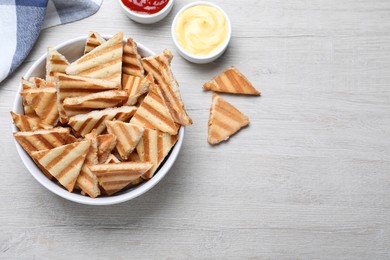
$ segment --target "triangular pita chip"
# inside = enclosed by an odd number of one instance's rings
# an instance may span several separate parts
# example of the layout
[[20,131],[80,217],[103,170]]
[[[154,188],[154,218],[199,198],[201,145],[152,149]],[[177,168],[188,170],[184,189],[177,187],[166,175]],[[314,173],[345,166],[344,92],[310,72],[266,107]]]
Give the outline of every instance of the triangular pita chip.
[[154,174],[158,167],[164,159],[171,149],[174,146],[178,139],[178,135],[174,135],[172,136],[168,134],[158,131],[150,129],[145,129],[142,137],[137,147],[137,152],[139,156],[141,161],[148,161],[152,163],[153,167],[142,176],[142,178],[147,179],[152,178]]
[[78,176],[87,154],[90,146],[90,140],[79,142],[61,146],[48,150],[37,151],[32,153],[32,158],[39,162],[42,167],[43,167],[54,177],[70,192],[72,192]]
[[17,132],[13,133],[14,137],[27,153],[31,155],[32,151],[38,151],[47,149],[51,149],[65,144],[70,133],[70,128],[65,128],[60,127],[47,130],[37,130],[33,132]]
[[131,38],[128,38],[126,43],[123,49],[122,68],[122,73],[124,74],[136,76],[143,78],[144,76],[144,70],[141,61],[141,57],[138,53],[137,46],[136,42]]
[[68,121],[68,117],[67,117],[63,107],[63,102],[65,98],[86,96],[87,95],[104,91],[117,89],[116,84],[110,81],[99,79],[95,79],[84,77],[76,76],[72,76],[60,73],[56,74],[57,90],[57,97],[58,107],[60,118],[60,123],[65,123]]
[[126,121],[135,113],[137,107],[131,106],[124,106],[116,108],[109,108],[102,110],[92,111],[88,113],[84,114],[77,115],[70,118],[68,123],[74,130],[77,136],[84,136],[89,133],[94,129],[96,129],[96,132],[99,136],[106,128],[105,121],[115,120]]
[[83,166],[77,179],[76,183],[83,193],[88,194],[91,198],[95,198],[101,194],[98,181],[96,175],[91,172],[88,166],[84,165]]
[[56,73],[65,73],[66,69],[69,65],[69,63],[65,57],[56,50],[53,49],[49,47],[48,50],[47,58],[46,63],[46,81],[49,82],[54,82],[55,78],[54,77]]
[[21,79],[22,89],[23,90],[27,89],[36,88],[36,87],[35,83],[27,80],[22,77]]
[[91,145],[85,160],[84,164],[88,165],[93,164],[98,164],[98,146],[97,135],[95,130],[92,131],[92,132],[86,135],[85,136],[85,140],[89,140],[91,141]]
[[85,135],[85,139],[91,141],[91,145],[87,154],[86,158],[82,167],[79,175],[77,179],[76,184],[84,193],[89,195],[91,198],[95,198],[100,195],[100,191],[97,177],[91,172],[88,166],[98,163],[97,154],[97,136],[95,131],[90,132],[92,133]]
[[185,110],[184,104],[181,97],[178,83],[172,73],[170,66],[170,60],[172,57],[171,51],[165,50],[162,54],[154,56],[143,58],[142,62],[144,69],[154,77],[158,83],[161,89],[164,98],[168,104],[169,110],[176,123],[183,125],[192,125],[192,120],[187,114]]
[[28,89],[21,91],[21,94],[29,105],[39,117],[42,123],[49,125],[55,125],[58,121],[58,116],[59,118],[57,103],[55,101],[57,97],[57,92],[55,88],[47,87],[43,88],[38,88]]
[[66,73],[70,75],[77,75],[95,78],[111,80],[111,81],[115,82],[117,87],[120,88],[121,86],[122,62],[123,40],[123,33],[118,33],[104,43],[97,47],[74,62],[70,64],[66,70]]
[[141,176],[153,166],[150,162],[122,162],[120,163],[114,163],[93,165],[89,166],[90,170],[97,176],[100,184],[102,188],[106,191],[109,196],[121,190],[131,183],[136,180]]
[[257,97],[261,93],[257,90],[255,88],[243,74],[238,71],[235,67],[231,67],[220,74],[210,81],[203,85],[203,89],[208,90],[219,92],[231,93],[235,94],[256,95]]
[[144,129],[140,126],[133,124],[129,123],[125,123],[121,121],[106,121],[107,130],[109,134],[115,135],[117,139],[116,149],[123,160],[127,160],[130,153],[132,153],[135,148],[140,140],[142,136]]
[[111,134],[103,134],[105,135],[101,135],[97,136],[98,148],[98,161],[99,163],[103,163],[107,161],[108,158],[111,153],[111,151],[115,148],[117,140],[116,136],[115,136]]
[[17,114],[13,112],[10,112],[14,123],[19,129],[21,131],[34,131],[40,129],[49,129],[54,128],[50,125],[48,125],[41,122],[39,118],[32,117],[20,114]]
[[95,32],[89,32],[88,38],[87,38],[84,51],[84,54],[86,54],[93,50],[95,48],[106,42],[106,41],[99,33]]
[[90,94],[85,96],[78,97],[66,98],[63,103],[63,107],[68,118],[75,115],[80,114],[84,114],[95,110],[113,107],[121,106],[123,102],[125,102],[128,98],[127,91],[121,90],[111,90],[107,91]]
[[164,100],[159,89],[157,87],[153,87],[152,89],[145,98],[130,121],[130,123],[136,124],[144,127],[162,131],[173,135],[177,134],[178,128],[174,121]]
[[142,78],[135,76],[123,74],[122,79],[122,86],[124,91],[125,89],[128,93],[128,101],[127,99],[126,105],[132,105],[136,104],[139,97],[144,94],[151,90],[151,83],[153,80],[152,74],[148,74],[145,78]]
[[243,127],[249,124],[249,118],[232,105],[220,97],[215,93],[212,98],[212,104],[210,110],[210,115],[208,125],[208,142],[211,144],[217,144],[228,139],[232,135],[239,131]]

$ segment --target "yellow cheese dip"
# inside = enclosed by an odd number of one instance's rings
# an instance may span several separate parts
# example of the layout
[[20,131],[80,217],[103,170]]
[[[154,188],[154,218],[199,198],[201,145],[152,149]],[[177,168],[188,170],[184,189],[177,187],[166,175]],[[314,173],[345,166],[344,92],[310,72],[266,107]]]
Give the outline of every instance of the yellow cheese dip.
[[228,25],[224,14],[218,9],[212,6],[200,4],[189,8],[182,13],[179,16],[175,26],[175,31],[176,37],[180,45],[188,52],[195,55],[207,55],[211,54],[225,43],[228,32]]

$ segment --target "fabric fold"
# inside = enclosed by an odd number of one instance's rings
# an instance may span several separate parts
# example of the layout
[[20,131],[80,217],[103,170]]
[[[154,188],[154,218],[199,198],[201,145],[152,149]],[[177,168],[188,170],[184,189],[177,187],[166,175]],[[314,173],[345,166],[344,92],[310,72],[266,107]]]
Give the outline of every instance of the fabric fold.
[[99,10],[102,0],[69,0],[65,1],[61,0],[2,0],[0,3],[0,35],[2,35],[2,41],[0,41],[0,82],[17,69],[29,54],[39,36],[42,29],[83,19],[92,15]]

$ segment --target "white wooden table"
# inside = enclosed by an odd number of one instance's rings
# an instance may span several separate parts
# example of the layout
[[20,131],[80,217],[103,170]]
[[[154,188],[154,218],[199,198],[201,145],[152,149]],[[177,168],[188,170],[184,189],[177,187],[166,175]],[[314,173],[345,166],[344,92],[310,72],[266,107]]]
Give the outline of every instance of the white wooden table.
[[[327,259],[390,259],[390,2],[386,0],[242,1],[212,1],[224,8],[232,20],[233,36],[230,46],[222,58],[209,65],[195,65],[185,61],[176,52],[170,37],[170,26],[174,15],[188,0],[177,1],[171,14],[163,21],[153,26],[141,25],[130,21],[121,10],[117,1],[105,1],[97,14],[81,21],[44,30],[29,57],[13,75],[0,84],[0,180],[0,259],[95,259],[196,258]],[[18,156],[11,133],[11,120],[9,116],[20,78],[47,47],[56,45],[67,39],[87,34],[91,29],[109,35],[121,31],[158,52],[166,48],[174,50],[173,70],[181,86],[182,97],[195,124],[187,129],[181,154],[166,178],[145,195],[126,203],[105,207],[86,206],[69,202],[51,193],[32,178]],[[213,147],[207,144],[207,123],[212,93],[201,91],[202,84],[230,65],[236,65],[262,92],[262,97],[222,96],[249,116],[251,124],[226,143]]]

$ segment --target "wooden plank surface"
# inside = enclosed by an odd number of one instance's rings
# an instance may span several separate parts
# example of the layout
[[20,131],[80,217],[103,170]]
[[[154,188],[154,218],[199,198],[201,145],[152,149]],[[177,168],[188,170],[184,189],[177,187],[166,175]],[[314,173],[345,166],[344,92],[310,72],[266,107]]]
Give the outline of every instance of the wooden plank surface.
[[[322,259],[390,259],[390,1],[383,0],[338,1],[334,0],[254,1],[216,1],[230,16],[233,27],[233,37],[227,52],[217,61],[207,65],[196,65],[185,61],[176,52],[170,37],[170,26],[175,13],[190,0],[177,1],[170,15],[163,21],[154,25],[140,25],[129,20],[120,9],[118,1],[105,0],[97,14],[81,21],[44,30],[28,58],[14,74],[0,84],[0,172],[1,176],[0,223],[0,259],[86,259],[201,258]],[[105,207],[79,205],[55,196],[32,178],[18,156],[12,136],[10,112],[20,78],[48,46],[54,46],[68,39],[86,34],[91,30],[110,35],[120,31],[158,52],[166,48],[174,50],[173,70],[181,86],[182,97],[195,124],[187,128],[183,147],[177,161],[165,179],[145,195],[126,203]],[[262,93],[261,97],[222,96],[249,116],[251,123],[228,142],[212,148],[207,142],[207,123],[212,92],[202,92],[201,85],[230,65],[234,65],[244,73]]]

